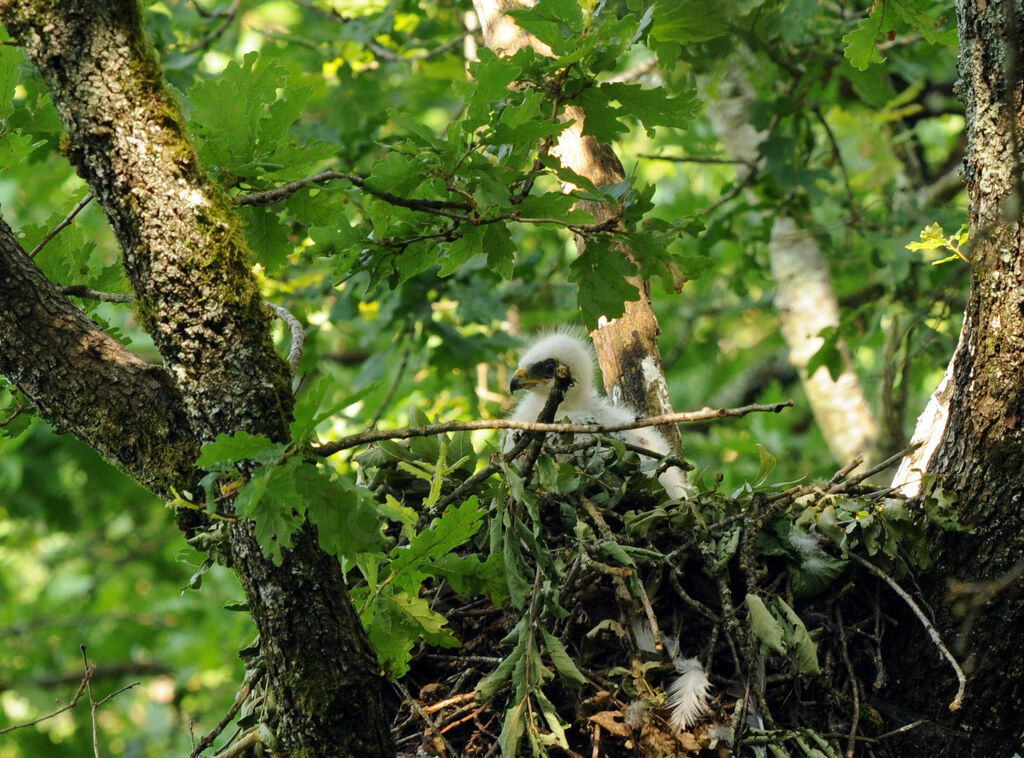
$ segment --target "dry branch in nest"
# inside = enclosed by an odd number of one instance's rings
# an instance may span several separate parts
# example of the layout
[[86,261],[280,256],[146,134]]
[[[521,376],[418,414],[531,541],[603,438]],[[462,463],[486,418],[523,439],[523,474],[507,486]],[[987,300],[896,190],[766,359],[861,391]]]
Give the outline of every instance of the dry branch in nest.
[[[445,617],[462,647],[451,651],[420,645],[402,681],[402,704],[393,729],[402,754],[481,756],[522,753],[618,756],[696,755],[707,749],[722,755],[780,754],[886,755],[886,739],[917,725],[900,723],[876,706],[874,696],[886,685],[880,642],[891,621],[880,603],[879,579],[895,584],[920,557],[930,511],[911,513],[902,499],[862,483],[895,458],[854,477],[846,466],[825,484],[774,490],[762,482],[727,495],[713,486],[687,502],[667,501],[656,480],[638,473],[639,458],[614,439],[538,433],[524,435],[519,445],[480,476],[445,483],[448,493],[429,513],[473,494],[489,506],[482,534],[459,549],[464,555],[500,556],[505,591],[490,599],[460,595],[448,581],[427,582],[422,596]],[[681,662],[706,673],[711,686],[703,714],[673,719],[685,670]],[[382,479],[368,466],[369,481],[385,489]]]

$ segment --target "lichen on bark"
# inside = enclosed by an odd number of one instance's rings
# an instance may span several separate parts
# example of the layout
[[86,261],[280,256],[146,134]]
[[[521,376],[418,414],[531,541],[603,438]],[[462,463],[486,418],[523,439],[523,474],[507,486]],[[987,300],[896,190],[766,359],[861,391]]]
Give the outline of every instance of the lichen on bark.
[[931,431],[942,437],[927,468],[944,490],[957,493],[956,511],[971,532],[944,534],[932,546],[936,569],[920,583],[941,631],[957,641],[954,651],[963,660],[969,681],[963,710],[952,716],[928,699],[936,683],[948,676],[935,666],[934,656],[896,649],[893,673],[902,681],[896,706],[930,717],[934,721],[910,742],[918,753],[940,756],[1008,755],[1020,747],[1020,703],[1024,693],[1024,655],[1012,631],[1024,625],[1024,585],[1016,581],[987,601],[966,624],[949,601],[947,578],[983,581],[1000,579],[1024,554],[1024,510],[1020,507],[1024,483],[1024,225],[1021,218],[1024,117],[1024,78],[1020,67],[1024,52],[1024,8],[1020,2],[977,3],[963,0],[956,4],[961,45],[958,91],[965,105],[968,145],[965,174],[968,186],[972,268],[971,287],[961,339],[952,361],[947,420]]
[[[194,151],[183,114],[165,84],[157,59],[143,32],[138,0],[76,0],[24,2],[0,1],[0,19],[40,71],[65,128],[64,151],[97,196],[120,244],[124,266],[137,296],[136,312],[162,355],[169,384],[189,418],[192,463],[198,443],[241,430],[286,440],[293,405],[288,364],[274,351],[269,324],[238,215],[226,193],[206,176]],[[259,632],[270,684],[279,709],[281,746],[292,755],[373,757],[393,754],[389,718],[383,703],[381,673],[351,601],[337,559],[320,551],[313,527],[302,529],[278,566],[264,556],[249,523],[241,519],[230,528],[232,558]],[[126,421],[122,413],[83,401],[65,405],[96,414],[98,430]],[[50,416],[60,421],[59,400]],[[147,475],[126,466],[142,482]],[[180,481],[194,481],[194,471]]]

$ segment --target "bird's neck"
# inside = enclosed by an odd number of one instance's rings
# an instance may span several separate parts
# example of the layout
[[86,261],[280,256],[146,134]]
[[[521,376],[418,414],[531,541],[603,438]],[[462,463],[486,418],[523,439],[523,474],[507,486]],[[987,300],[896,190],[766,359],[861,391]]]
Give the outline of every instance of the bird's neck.
[[585,405],[588,399],[593,394],[592,387],[589,383],[577,381],[576,383],[567,389],[562,403],[560,407],[564,409],[575,408]]

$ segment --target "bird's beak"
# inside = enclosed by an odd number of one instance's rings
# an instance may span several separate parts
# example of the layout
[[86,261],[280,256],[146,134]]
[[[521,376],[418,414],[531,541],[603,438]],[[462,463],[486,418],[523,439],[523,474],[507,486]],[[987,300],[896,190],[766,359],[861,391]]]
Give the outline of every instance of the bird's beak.
[[509,388],[510,392],[514,392],[518,390],[533,387],[544,383],[545,380],[529,378],[525,370],[520,367],[513,375],[510,381]]

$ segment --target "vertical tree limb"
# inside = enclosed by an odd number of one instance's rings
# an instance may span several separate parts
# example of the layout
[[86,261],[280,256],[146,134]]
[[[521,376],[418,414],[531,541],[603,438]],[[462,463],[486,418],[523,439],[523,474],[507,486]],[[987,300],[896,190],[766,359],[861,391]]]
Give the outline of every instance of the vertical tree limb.
[[[181,109],[167,88],[155,54],[143,31],[138,0],[79,0],[18,2],[0,0],[0,19],[41,72],[64,126],[66,151],[104,209],[122,249],[124,266],[136,294],[137,314],[162,355],[199,442],[241,430],[286,440],[293,403],[288,365],[275,353],[269,330],[269,312],[263,304],[239,218],[227,194],[209,179],[198,162]],[[337,559],[320,551],[313,527],[302,529],[279,567],[264,556],[249,522],[241,520],[231,526],[231,555],[260,635],[270,683],[280,714],[279,732],[284,750],[303,756],[381,756],[393,754],[389,720],[382,702],[382,680],[377,662],[350,599]]]
[[[1019,703],[1024,694],[1024,654],[1015,631],[1024,627],[1024,583],[1010,583],[984,605],[966,626],[947,597],[950,580],[994,581],[1011,571],[1024,553],[1024,384],[1024,223],[1021,218],[1024,117],[1024,7],[1019,0],[985,3],[961,0],[956,3],[960,41],[958,93],[964,103],[968,143],[965,170],[969,199],[971,254],[971,285],[960,342],[934,401],[934,418],[923,417],[932,430],[924,436],[934,451],[926,467],[940,489],[957,495],[953,507],[971,532],[939,534],[928,547],[935,561],[933,575],[922,581],[922,595],[934,612],[935,627],[952,641],[968,676],[966,699],[957,715],[942,713],[941,699],[934,696],[937,687],[946,687],[950,677],[934,656],[917,653],[910,645],[894,650],[891,669],[902,685],[894,698],[899,707],[929,716],[945,730],[923,728],[905,742],[919,753],[945,757],[1011,754],[1020,748],[1021,722]],[[949,728],[971,736],[948,740]]]

